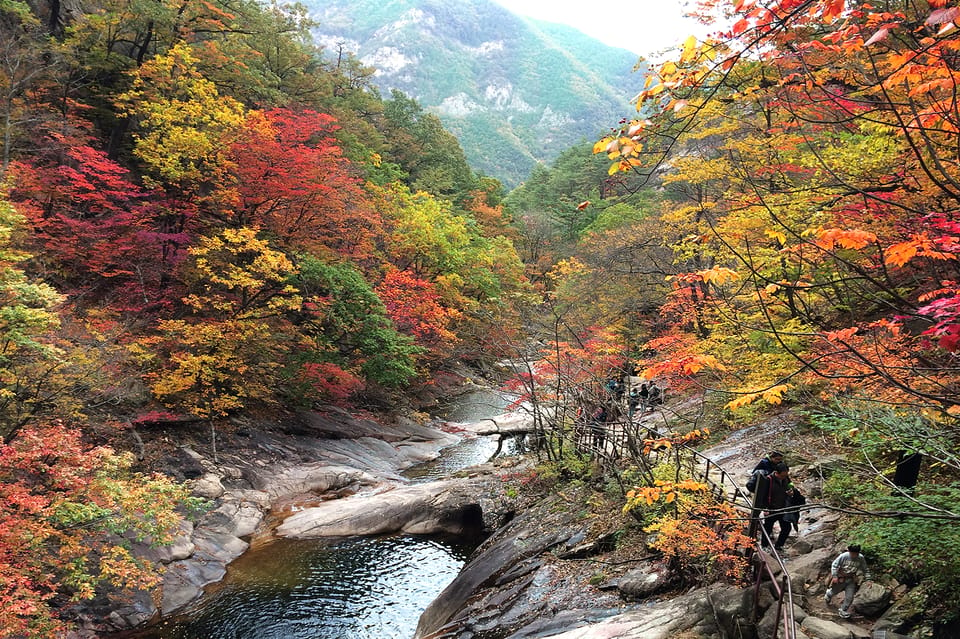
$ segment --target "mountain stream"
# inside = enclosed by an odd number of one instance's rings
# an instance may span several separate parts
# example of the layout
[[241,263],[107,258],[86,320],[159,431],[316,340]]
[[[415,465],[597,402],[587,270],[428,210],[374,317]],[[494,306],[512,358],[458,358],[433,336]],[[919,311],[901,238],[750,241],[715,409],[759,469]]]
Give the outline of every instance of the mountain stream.
[[[205,596],[182,613],[132,635],[141,639],[411,639],[422,611],[451,582],[481,540],[474,539],[393,535],[382,537],[361,537],[335,541],[278,539],[249,550],[229,565],[225,579],[207,589]],[[443,450],[439,459],[411,468],[403,474],[415,483],[440,479],[459,469],[488,461],[497,449],[496,437],[473,437]],[[443,419],[454,422],[479,421],[502,413],[509,400],[490,389],[479,389],[456,397],[438,412]],[[512,453],[505,443],[504,455]]]

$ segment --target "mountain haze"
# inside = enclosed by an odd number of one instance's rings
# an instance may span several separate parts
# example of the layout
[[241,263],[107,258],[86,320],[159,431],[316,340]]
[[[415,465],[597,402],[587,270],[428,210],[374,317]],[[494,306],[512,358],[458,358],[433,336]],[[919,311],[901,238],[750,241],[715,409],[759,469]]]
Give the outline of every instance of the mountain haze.
[[592,140],[634,110],[629,99],[641,81],[633,71],[638,56],[626,50],[610,47],[570,27],[520,17],[493,2],[480,0],[310,0],[305,4],[319,25],[314,32],[315,40],[335,52],[341,46],[377,70],[374,80],[384,95],[397,88],[440,117],[445,127],[457,136],[473,168],[499,179],[509,188],[524,180],[538,162],[550,162],[563,150],[585,139]]

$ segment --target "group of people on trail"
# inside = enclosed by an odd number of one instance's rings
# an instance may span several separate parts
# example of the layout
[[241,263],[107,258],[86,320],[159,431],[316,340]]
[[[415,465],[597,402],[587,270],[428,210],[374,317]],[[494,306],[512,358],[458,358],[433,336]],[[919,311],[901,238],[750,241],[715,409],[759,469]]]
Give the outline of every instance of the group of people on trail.
[[762,523],[765,532],[761,541],[761,546],[767,549],[772,538],[774,526],[779,524],[778,534],[773,544],[776,551],[781,552],[793,529],[799,530],[800,507],[806,503],[806,499],[793,484],[789,476],[789,468],[784,462],[784,454],[779,451],[772,451],[755,466],[747,483],[748,490],[754,494],[754,507],[764,511]]
[[584,450],[603,451],[607,442],[607,430],[610,424],[621,423],[625,410],[628,422],[632,423],[639,409],[640,415],[649,408],[662,404],[664,400],[664,389],[653,381],[643,381],[637,385],[636,376],[625,374],[618,376],[611,376],[593,393],[585,393],[578,399],[575,422],[577,447]]
[[[791,481],[783,453],[779,451],[771,451],[755,466],[747,483],[747,489],[754,494],[754,508],[763,511],[762,525],[764,530],[761,540],[761,547],[768,550],[774,526],[779,523],[778,535],[773,543],[774,549],[780,553],[792,530],[799,530],[800,508],[807,502],[805,498]],[[830,605],[834,596],[842,590],[845,594],[838,612],[840,617],[847,618],[851,617],[850,608],[860,584],[871,579],[870,571],[858,544],[851,544],[833,560],[824,598],[825,604]]]
[[632,421],[635,413],[639,410],[641,415],[648,409],[663,403],[663,391],[657,384],[652,381],[646,381],[637,386],[633,386],[630,391],[628,401],[628,418]]

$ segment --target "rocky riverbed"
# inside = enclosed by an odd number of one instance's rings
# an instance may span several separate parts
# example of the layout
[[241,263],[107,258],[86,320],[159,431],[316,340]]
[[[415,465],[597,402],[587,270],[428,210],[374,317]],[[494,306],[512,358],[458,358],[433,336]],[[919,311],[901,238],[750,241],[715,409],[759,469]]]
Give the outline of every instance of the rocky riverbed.
[[[423,423],[399,416],[386,423],[360,417],[333,407],[320,411],[293,413],[270,423],[239,419],[220,438],[217,458],[205,441],[185,437],[181,445],[163,447],[168,451],[149,463],[189,484],[194,495],[207,501],[208,507],[200,517],[186,521],[172,544],[155,547],[145,544],[134,544],[141,555],[164,565],[163,584],[157,591],[136,593],[133,598],[102,597],[78,612],[82,628],[78,636],[92,637],[133,628],[179,613],[202,596],[206,587],[223,579],[228,565],[253,545],[267,544],[278,536],[291,538],[346,537],[402,532],[417,534],[447,533],[476,535],[480,530],[493,530],[502,523],[496,502],[498,465],[517,463],[516,457],[438,481],[410,481],[401,472],[437,458],[441,451],[490,428],[491,419],[475,425],[433,420]],[[173,438],[165,434],[162,442],[147,442],[152,451]],[[515,423],[518,419],[504,414],[504,422]]]
[[[450,585],[422,615],[417,633],[419,639],[573,638],[772,637],[775,607],[769,589],[762,588],[756,620],[751,587],[716,585],[690,591],[682,590],[655,553],[648,551],[646,534],[618,514],[621,497],[611,486],[550,484],[526,463],[475,467],[445,480],[411,485],[399,471],[437,455],[438,451],[465,436],[491,428],[523,430],[519,419],[483,420],[472,425],[419,424],[405,419],[388,426],[333,410],[325,414],[301,414],[275,429],[249,434],[249,447],[233,446],[216,461],[190,447],[180,447],[170,462],[213,507],[191,525],[186,525],[174,545],[146,551],[168,566],[160,598],[143,593],[128,605],[108,611],[114,628],[130,627],[180,610],[203,594],[204,587],[223,578],[227,564],[253,545],[277,535],[296,538],[379,534],[398,531],[423,533],[483,528],[492,533]],[[789,542],[785,554],[794,589],[795,614],[802,637],[833,639],[870,636],[874,630],[886,630],[888,639],[905,635],[912,621],[904,603],[906,588],[893,583],[862,588],[856,606],[864,613],[852,620],[841,619],[822,603],[824,574],[844,541],[834,537],[838,514],[814,508],[802,517],[800,533]],[[785,416],[754,427],[753,432],[738,431],[705,453],[743,478],[762,453],[776,447],[795,454],[794,477],[814,501],[829,457]],[[89,626],[92,635],[105,628],[91,612]],[[662,422],[664,415],[649,414],[646,419]]]

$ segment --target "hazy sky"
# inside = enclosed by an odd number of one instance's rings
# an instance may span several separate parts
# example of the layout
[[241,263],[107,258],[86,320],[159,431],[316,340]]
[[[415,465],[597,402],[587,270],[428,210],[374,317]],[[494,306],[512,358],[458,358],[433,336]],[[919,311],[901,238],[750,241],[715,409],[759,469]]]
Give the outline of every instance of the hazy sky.
[[676,0],[494,0],[499,4],[518,14],[547,21],[569,25],[607,44],[620,47],[648,57],[660,50],[680,44],[689,34],[705,35],[706,29],[691,19],[683,17],[683,6]]

